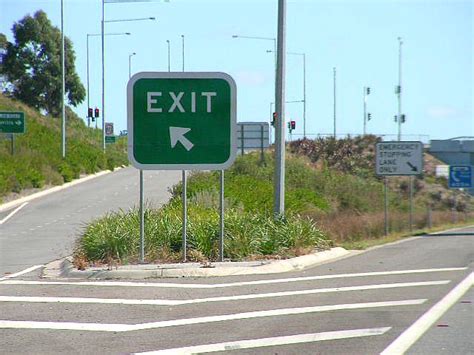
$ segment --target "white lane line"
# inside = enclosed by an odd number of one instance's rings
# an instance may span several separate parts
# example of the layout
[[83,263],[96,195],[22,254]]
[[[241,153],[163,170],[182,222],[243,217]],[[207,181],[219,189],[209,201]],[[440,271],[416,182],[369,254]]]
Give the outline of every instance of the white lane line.
[[468,267],[457,267],[455,268],[417,269],[413,270],[402,270],[394,271],[374,272],[347,274],[340,274],[315,276],[292,278],[274,279],[216,284],[193,284],[140,282],[102,281],[71,282],[61,281],[14,281],[0,282],[0,284],[35,285],[59,285],[82,286],[113,287],[144,287],[167,288],[211,289],[218,288],[237,287],[255,285],[274,284],[292,282],[300,282],[320,280],[346,278],[395,275],[427,273],[441,272],[460,271],[466,270]]
[[388,355],[403,354],[447,311],[455,303],[474,285],[474,272],[472,272],[442,299],[431,308],[409,327],[382,352],[381,355]]
[[7,275],[1,278],[0,277],[0,281],[2,281],[8,279],[9,279],[26,274],[44,266],[45,265],[35,265],[19,272]]
[[226,321],[268,317],[293,315],[320,312],[373,308],[408,306],[423,304],[428,299],[413,299],[411,300],[359,303],[334,305],[279,309],[273,310],[248,312],[214,316],[210,316],[162,321],[138,324],[111,324],[89,323],[61,322],[14,321],[8,320],[0,320],[0,329],[39,329],[62,330],[100,331],[107,332],[122,332],[163,328]]
[[413,287],[426,286],[432,286],[448,284],[450,280],[442,280],[440,281],[418,282],[369,285],[331,288],[311,289],[307,290],[279,292],[256,294],[249,294],[232,296],[214,297],[196,299],[184,300],[152,299],[120,299],[100,298],[54,297],[28,296],[0,296],[0,302],[48,303],[66,303],[89,304],[110,304],[137,305],[174,306],[192,304],[228,301],[233,301],[280,297],[326,293],[387,289]]
[[335,340],[381,335],[387,332],[392,327],[383,327],[381,328],[374,328],[334,331],[286,336],[235,341],[194,346],[139,353],[135,354],[140,355],[185,355],[206,353],[222,351],[222,352],[234,350],[248,349],[275,346],[298,344],[316,342],[330,340]]
[[4,218],[1,220],[0,221],[0,225],[2,225],[4,223],[20,210],[29,203],[27,202],[25,202],[19,206],[10,213]]

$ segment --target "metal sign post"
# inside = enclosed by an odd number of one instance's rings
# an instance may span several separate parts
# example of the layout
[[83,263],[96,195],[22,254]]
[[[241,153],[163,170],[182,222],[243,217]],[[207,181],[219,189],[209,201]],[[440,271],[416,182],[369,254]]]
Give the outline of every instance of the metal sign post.
[[388,236],[389,232],[388,217],[388,181],[387,177],[384,177],[384,230],[385,236]]
[[236,86],[234,80],[226,73],[204,72],[141,72],[131,77],[127,86],[128,140],[128,157],[134,167],[143,170],[183,170],[183,261],[186,261],[186,228],[187,224],[186,193],[186,170],[222,170],[230,167],[235,159],[237,147],[236,126]]
[[225,205],[224,194],[224,170],[221,170],[220,173],[220,225],[219,246],[219,259],[221,262],[224,261],[224,209]]
[[423,174],[423,146],[422,142],[405,141],[403,142],[380,142],[376,144],[376,174],[385,177],[385,211],[384,215],[385,221],[385,233],[388,234],[388,230],[387,221],[388,217],[387,206],[387,176],[410,176],[410,202],[409,225],[411,232],[413,227],[413,188],[414,183],[413,176]]

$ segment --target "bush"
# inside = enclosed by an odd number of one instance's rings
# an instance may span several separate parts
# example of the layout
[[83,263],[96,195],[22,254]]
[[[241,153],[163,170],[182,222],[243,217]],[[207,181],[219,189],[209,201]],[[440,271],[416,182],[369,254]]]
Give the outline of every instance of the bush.
[[[311,220],[294,215],[276,221],[272,216],[231,210],[225,214],[225,257],[234,260],[241,260],[245,258],[267,257],[278,255],[285,257],[297,255],[315,249],[323,250],[331,246],[331,242],[323,235]],[[115,262],[124,263],[137,260],[139,249],[139,220],[138,209],[126,213],[122,211],[108,215],[87,226],[77,248],[76,254],[92,262],[110,263]],[[146,256],[148,261],[175,261],[180,259],[182,231],[181,204],[176,201],[159,210],[147,209],[145,215]],[[217,260],[219,236],[219,216],[216,210],[202,207],[195,204],[189,204],[188,209],[189,222],[187,227],[189,255],[197,261],[208,260]]]

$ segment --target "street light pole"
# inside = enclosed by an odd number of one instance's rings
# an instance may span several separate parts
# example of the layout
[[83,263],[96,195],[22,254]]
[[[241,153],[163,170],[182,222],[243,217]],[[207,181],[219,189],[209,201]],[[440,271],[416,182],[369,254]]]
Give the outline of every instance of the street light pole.
[[[87,52],[86,56],[87,66],[87,94],[86,92],[87,98],[87,108],[91,107],[90,106],[90,87],[89,74],[90,72],[89,67],[90,69],[89,60],[89,37],[100,36],[102,34],[98,33],[96,34],[87,34],[86,39],[86,44]],[[128,35],[132,34],[128,32],[124,32],[122,33],[106,33],[105,36],[120,35]],[[90,126],[90,117],[88,117],[88,126]],[[94,128],[97,128],[97,120],[96,123],[96,127]]]
[[104,152],[106,148],[105,139],[105,0],[102,0],[102,9],[101,32],[101,54],[102,76],[102,101],[101,99],[102,105],[102,145]]
[[168,40],[166,40],[167,44],[168,54],[168,72],[170,72],[170,41]]
[[61,102],[62,110],[62,157],[65,158],[66,154],[66,124],[65,105],[64,101],[65,93],[65,52],[64,29],[64,2],[65,1],[61,0],[61,55],[62,77]]
[[[105,77],[105,23],[120,22],[136,21],[149,20],[155,20],[155,17],[129,19],[109,20],[105,21],[105,0],[101,0],[102,9],[101,30],[101,58],[102,64],[101,62],[102,68],[102,145],[104,152],[106,148],[105,137]],[[126,1],[113,1],[116,2],[128,2]]]
[[277,66],[277,39],[272,37],[251,36],[232,35],[232,38],[236,39],[237,38],[249,39],[258,40],[273,41],[273,45],[274,47],[273,51],[274,55],[274,74],[275,78],[274,83],[274,91],[276,90],[276,86]]
[[[303,105],[303,137],[306,138],[306,79],[305,58],[305,53],[291,52],[287,52],[287,54],[292,55],[302,56],[303,60],[303,101],[302,99]],[[268,50],[267,49],[267,53],[273,52],[274,51]]]

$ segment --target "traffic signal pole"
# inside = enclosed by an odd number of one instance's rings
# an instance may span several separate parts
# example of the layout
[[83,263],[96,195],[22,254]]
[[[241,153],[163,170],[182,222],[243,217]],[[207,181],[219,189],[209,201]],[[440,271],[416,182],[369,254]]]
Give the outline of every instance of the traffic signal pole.
[[277,116],[275,134],[275,165],[274,198],[274,213],[276,217],[284,216],[285,210],[285,128],[285,55],[286,51],[285,34],[286,10],[286,0],[278,0],[278,21],[277,54],[277,66],[276,89],[275,93],[276,111]]

